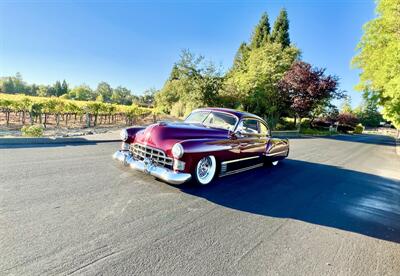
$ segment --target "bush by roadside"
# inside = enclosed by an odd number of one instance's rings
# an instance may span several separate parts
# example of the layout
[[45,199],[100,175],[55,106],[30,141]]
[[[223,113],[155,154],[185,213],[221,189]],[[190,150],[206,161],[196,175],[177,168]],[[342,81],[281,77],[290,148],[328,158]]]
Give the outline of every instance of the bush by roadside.
[[326,136],[338,134],[337,133],[336,131],[323,130],[319,129],[304,128],[300,130],[300,134],[308,135],[319,136]]
[[32,125],[28,126],[23,126],[21,129],[22,135],[28,137],[39,137],[43,136],[43,132],[44,128],[40,125]]
[[364,127],[361,123],[357,125],[354,129],[353,133],[356,134],[362,134],[364,130]]

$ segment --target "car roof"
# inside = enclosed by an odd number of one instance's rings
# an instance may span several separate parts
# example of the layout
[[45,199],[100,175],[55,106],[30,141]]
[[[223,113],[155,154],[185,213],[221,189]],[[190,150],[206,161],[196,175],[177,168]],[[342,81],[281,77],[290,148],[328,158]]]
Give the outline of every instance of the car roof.
[[239,118],[240,119],[245,117],[249,117],[258,119],[262,121],[266,121],[265,120],[258,116],[254,114],[242,111],[226,108],[206,107],[208,108],[201,108],[194,110],[197,111],[211,111],[222,112],[230,114],[235,116]]

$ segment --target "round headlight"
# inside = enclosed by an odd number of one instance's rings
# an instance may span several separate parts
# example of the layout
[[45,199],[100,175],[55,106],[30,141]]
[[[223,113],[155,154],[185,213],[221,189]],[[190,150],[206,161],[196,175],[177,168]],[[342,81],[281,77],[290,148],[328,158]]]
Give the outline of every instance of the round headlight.
[[128,133],[126,129],[122,129],[120,133],[120,137],[122,141],[126,141],[128,138]]
[[174,158],[178,159],[183,156],[184,152],[184,150],[181,144],[180,143],[176,143],[172,148],[172,154]]

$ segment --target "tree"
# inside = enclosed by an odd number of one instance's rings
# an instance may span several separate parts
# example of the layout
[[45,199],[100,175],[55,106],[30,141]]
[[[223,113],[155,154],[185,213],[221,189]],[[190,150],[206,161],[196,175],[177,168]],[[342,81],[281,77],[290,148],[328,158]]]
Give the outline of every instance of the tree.
[[357,47],[358,51],[352,62],[354,67],[361,69],[360,81],[356,89],[363,91],[369,90],[377,97],[379,105],[383,107],[382,111],[384,118],[392,122],[397,129],[400,129],[400,41],[399,37],[400,23],[399,19],[400,15],[399,0],[378,0],[376,9],[377,17],[367,23],[364,27],[364,33]]
[[22,78],[22,76],[18,71],[15,76],[4,77],[0,78],[0,91],[4,93],[14,94],[18,93],[21,94],[25,93],[29,94],[31,89],[31,87],[24,82]]
[[352,107],[351,104],[351,98],[350,96],[346,96],[346,98],[345,96],[341,105],[341,113],[353,113]]
[[180,77],[180,72],[177,64],[174,64],[171,71],[170,75],[168,79],[169,81],[178,80]]
[[266,117],[272,127],[274,127],[285,108],[285,103],[279,90],[277,85],[287,70],[289,70],[292,64],[299,54],[299,49],[292,47],[287,47],[283,49],[280,44],[274,43],[270,43],[259,48],[251,50],[244,70],[234,70],[227,78],[224,84],[223,92],[221,91],[226,106],[243,109],[257,114]]
[[339,125],[350,127],[355,127],[358,123],[359,122],[357,118],[354,114],[350,113],[340,113],[337,118]]
[[288,47],[290,46],[289,27],[289,22],[287,14],[287,11],[284,9],[282,9],[275,22],[271,36],[271,41],[282,45],[282,47]]
[[331,99],[337,99],[343,96],[342,92],[338,90],[338,77],[329,75],[325,77],[325,69],[314,68],[308,63],[301,61],[296,61],[292,66],[290,70],[286,72],[279,84],[280,89],[288,100],[291,108],[299,119],[300,124],[301,126],[301,118],[310,117],[314,118],[312,111],[314,110],[328,105]]
[[56,81],[56,82],[53,87],[54,88],[53,92],[54,90],[54,96],[58,97],[62,95],[63,94],[63,90],[61,84],[61,82],[60,81]]
[[101,96],[103,101],[106,102],[110,102],[111,100],[112,94],[113,92],[111,87],[108,83],[104,82],[100,82],[97,87],[96,92],[97,94]]
[[233,65],[231,69],[231,71],[238,70],[243,70],[245,69],[245,65],[249,55],[250,49],[248,45],[244,42],[242,42],[234,58]]
[[94,94],[91,88],[88,86],[84,84],[83,84],[79,86],[78,86],[71,90],[69,94],[69,98],[77,100],[82,100],[86,101],[94,99]]
[[360,106],[355,109],[354,112],[361,124],[368,127],[378,127],[381,121],[382,123],[383,119],[383,118],[381,114],[378,110],[378,98],[370,93],[366,92],[363,96],[363,100]]
[[153,106],[154,104],[155,95],[158,91],[154,88],[151,88],[144,91],[143,95],[139,97],[139,103],[144,105],[147,106]]
[[61,85],[61,94],[63,95],[68,93],[69,92],[68,85],[64,79]]
[[131,105],[132,103],[132,98],[131,91],[125,87],[119,86],[114,89],[113,89],[112,93],[111,100],[113,103],[117,103],[127,105]]
[[182,116],[187,113],[189,113],[192,109],[204,106],[214,105],[218,99],[218,94],[223,81],[221,70],[212,63],[204,61],[204,57],[196,55],[187,50],[183,50],[180,56],[180,60],[174,64],[169,78],[162,89],[155,95],[156,106],[163,112],[168,113],[170,112],[177,116]]
[[1,87],[1,91],[4,93],[15,93],[15,88],[13,80],[11,77],[7,77],[2,80]]
[[266,12],[264,12],[261,17],[261,18],[259,22],[254,29],[251,41],[250,46],[253,49],[258,48],[264,45],[269,42],[270,32],[270,26],[268,16]]
[[49,87],[44,85],[40,85],[38,88],[37,95],[41,97],[46,97],[51,95],[48,92]]
[[13,77],[14,87],[14,93],[25,93],[28,89],[27,85],[23,80],[21,73],[17,72],[14,78]]
[[29,93],[26,93],[33,96],[36,96],[38,92],[39,88],[36,84],[33,84],[30,86]]

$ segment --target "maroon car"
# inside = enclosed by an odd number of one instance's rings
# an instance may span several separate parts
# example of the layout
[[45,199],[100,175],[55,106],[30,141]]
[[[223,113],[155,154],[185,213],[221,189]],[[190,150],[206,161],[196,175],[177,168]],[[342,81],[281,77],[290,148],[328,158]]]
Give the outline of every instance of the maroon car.
[[180,184],[192,179],[203,185],[209,184],[216,176],[224,176],[254,168],[267,164],[277,165],[279,161],[288,156],[289,150],[289,144],[287,139],[272,138],[267,123],[261,118],[252,114],[229,109],[217,108],[201,108],[193,111],[182,123],[174,122],[161,122],[145,127],[132,127],[121,130],[121,138],[123,142],[120,150],[115,153],[113,157],[134,169],[147,173],[172,184]]

